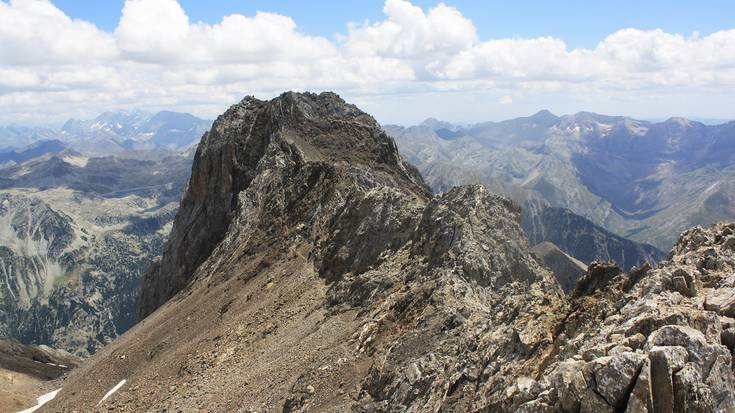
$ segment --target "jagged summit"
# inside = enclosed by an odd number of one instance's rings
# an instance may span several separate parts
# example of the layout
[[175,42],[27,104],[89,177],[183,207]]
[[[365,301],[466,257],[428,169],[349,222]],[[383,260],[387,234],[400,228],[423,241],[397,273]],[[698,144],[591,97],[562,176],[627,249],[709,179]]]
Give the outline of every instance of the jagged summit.
[[429,128],[435,131],[442,130],[454,130],[458,127],[449,122],[437,119],[437,118],[430,117],[421,122],[420,126],[424,126]]
[[364,188],[385,185],[400,187],[418,198],[428,198],[429,192],[417,171],[401,159],[393,140],[387,137],[374,118],[329,92],[319,94],[287,92],[269,101],[262,101],[250,96],[230,108],[214,122],[212,129],[203,137],[194,159],[192,174],[160,265],[155,265],[144,279],[138,313],[143,317],[170,298],[188,282],[194,270],[209,254],[223,237],[238,208],[237,195],[247,189],[258,174],[271,167],[309,165],[312,176],[304,177],[306,185],[312,185],[323,173],[336,179],[339,174],[351,180],[351,184]]
[[544,123],[552,123],[558,121],[559,117],[554,114],[550,111],[546,109],[542,109],[528,118]]

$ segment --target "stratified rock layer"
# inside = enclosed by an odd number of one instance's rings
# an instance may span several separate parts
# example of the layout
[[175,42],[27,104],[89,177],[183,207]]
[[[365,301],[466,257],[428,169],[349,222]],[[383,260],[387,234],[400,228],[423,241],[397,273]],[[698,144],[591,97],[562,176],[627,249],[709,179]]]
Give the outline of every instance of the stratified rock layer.
[[[198,150],[192,177],[163,259],[145,278],[139,311],[149,316],[74,372],[48,410],[53,411],[329,411],[333,412],[452,411],[612,411],[656,407],[662,398],[649,391],[668,376],[673,405],[711,400],[712,406],[725,406],[732,392],[732,369],[725,318],[690,303],[716,287],[704,280],[720,273],[667,273],[667,267],[624,274],[611,265],[595,262],[567,300],[554,277],[531,257],[520,226],[520,208],[480,186],[459,187],[432,198],[417,173],[403,162],[392,141],[372,118],[330,93],[308,94],[287,93],[269,102],[248,98],[220,116]],[[102,396],[122,380],[127,381],[113,396],[100,403]],[[717,253],[705,266],[729,265]],[[717,302],[722,312],[729,308],[726,296]]]

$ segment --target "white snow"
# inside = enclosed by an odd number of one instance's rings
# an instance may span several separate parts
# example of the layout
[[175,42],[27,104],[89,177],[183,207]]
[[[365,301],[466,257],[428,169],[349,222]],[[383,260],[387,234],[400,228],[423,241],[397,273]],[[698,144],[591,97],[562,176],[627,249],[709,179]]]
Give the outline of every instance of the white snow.
[[126,379],[123,379],[109,391],[105,394],[103,398],[98,402],[97,406],[101,405],[105,400],[117,391],[126,383]]
[[61,390],[61,388],[43,395],[37,398],[37,405],[30,408],[17,413],[30,413],[34,412],[46,403],[54,399]]

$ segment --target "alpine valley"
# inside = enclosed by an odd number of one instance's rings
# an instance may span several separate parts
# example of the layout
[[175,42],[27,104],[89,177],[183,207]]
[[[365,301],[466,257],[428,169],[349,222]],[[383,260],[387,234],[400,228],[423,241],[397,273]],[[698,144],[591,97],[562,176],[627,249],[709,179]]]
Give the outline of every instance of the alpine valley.
[[160,253],[178,207],[179,200],[190,171],[193,151],[203,129],[211,123],[186,114],[164,112],[154,115],[137,111],[105,113],[93,121],[69,121],[59,130],[13,126],[0,130],[5,149],[0,156],[0,335],[29,344],[43,344],[84,356],[93,353],[129,328],[135,322],[133,309],[141,276]]

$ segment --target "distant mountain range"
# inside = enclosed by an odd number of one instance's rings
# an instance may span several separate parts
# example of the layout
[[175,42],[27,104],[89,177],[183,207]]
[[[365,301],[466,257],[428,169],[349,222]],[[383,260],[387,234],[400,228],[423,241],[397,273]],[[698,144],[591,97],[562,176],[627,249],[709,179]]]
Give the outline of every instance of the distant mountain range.
[[68,143],[56,140],[38,142],[28,149],[0,154],[0,206],[0,337],[11,337],[27,343],[52,345],[81,355],[90,355],[133,325],[133,307],[141,275],[159,255],[178,207],[180,197],[190,172],[193,153],[189,151],[179,153],[162,149],[126,152],[121,156],[89,157],[67,147]]
[[11,157],[2,154],[19,150],[42,141],[55,140],[62,142],[68,147],[86,155],[101,156],[116,154],[131,150],[149,150],[159,148],[178,150],[186,149],[197,143],[203,134],[211,125],[211,121],[198,118],[190,114],[167,111],[162,111],[155,114],[137,110],[135,111],[124,111],[106,112],[91,120],[83,120],[69,119],[60,130],[47,128],[34,128],[15,125],[0,128],[0,160]]
[[10,150],[6,152],[0,152],[0,165],[8,163],[21,163],[32,158],[43,155],[47,153],[63,151],[67,147],[64,143],[58,140],[41,140],[25,148],[18,151],[14,150]]
[[9,125],[7,126],[0,126],[0,152],[8,152],[28,146],[40,141],[58,139],[60,132],[49,128],[29,127],[18,125]]
[[501,122],[488,122],[467,126],[458,126],[432,119],[413,127],[385,126],[385,130],[395,138],[402,153],[417,166],[434,190],[445,191],[455,185],[480,182],[523,203],[533,200],[554,207],[565,208],[616,234],[666,250],[673,245],[681,231],[694,225],[706,226],[714,222],[735,219],[735,122],[718,125],[709,125],[681,118],[673,118],[657,123],[616,116],[608,116],[585,112],[559,117],[546,110],[534,115]]

